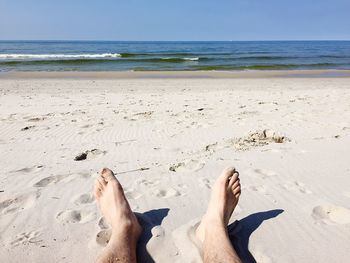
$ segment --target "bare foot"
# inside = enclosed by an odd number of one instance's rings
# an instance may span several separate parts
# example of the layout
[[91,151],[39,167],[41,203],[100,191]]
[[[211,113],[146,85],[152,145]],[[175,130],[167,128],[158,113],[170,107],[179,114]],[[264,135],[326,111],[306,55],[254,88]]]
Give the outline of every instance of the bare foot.
[[124,194],[123,188],[110,169],[104,168],[101,173],[98,177],[95,184],[94,194],[98,205],[102,213],[106,220],[112,227],[112,237],[110,238],[116,237],[120,239],[127,236],[129,241],[130,240],[136,244],[141,233],[142,229],[135,215],[130,208],[129,204]]
[[196,231],[196,235],[199,240],[203,243],[205,238],[206,231],[210,228],[217,226],[226,228],[229,222],[229,220],[238,202],[241,191],[240,181],[238,177],[238,172],[233,168],[227,168],[221,174],[216,181],[212,190],[211,196],[206,213]]

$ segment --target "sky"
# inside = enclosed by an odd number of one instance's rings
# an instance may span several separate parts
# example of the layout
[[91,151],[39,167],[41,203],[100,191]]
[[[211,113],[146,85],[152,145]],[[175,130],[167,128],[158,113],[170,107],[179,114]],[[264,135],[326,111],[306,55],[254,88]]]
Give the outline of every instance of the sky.
[[191,41],[234,40],[350,40],[350,0],[171,0],[42,0],[0,0],[0,40],[88,40],[163,41],[176,41],[187,40]]

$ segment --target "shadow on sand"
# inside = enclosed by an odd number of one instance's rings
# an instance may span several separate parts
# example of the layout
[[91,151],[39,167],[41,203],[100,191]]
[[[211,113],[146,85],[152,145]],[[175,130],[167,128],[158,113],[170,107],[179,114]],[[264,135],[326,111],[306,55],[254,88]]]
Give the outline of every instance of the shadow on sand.
[[[248,247],[249,243],[249,239],[253,232],[265,221],[276,217],[285,210],[280,209],[276,209],[263,212],[254,213],[240,220],[235,222],[228,226],[228,230],[231,241],[234,247],[243,263],[256,263],[256,261],[250,252]],[[143,233],[139,241],[138,250],[138,262],[153,263],[155,262],[151,256],[147,251],[146,246],[152,237],[152,228],[160,225],[169,212],[169,208],[161,208],[148,211],[144,213],[135,213],[138,219],[143,228]]]
[[166,208],[162,208],[160,209],[155,209],[142,213],[136,213],[137,218],[143,229],[143,232],[140,238],[137,250],[138,260],[138,262],[154,263],[155,262],[151,256],[148,252],[146,248],[147,243],[149,242],[152,237],[152,233],[151,231],[153,227],[160,226],[164,218],[168,215],[170,209]]
[[276,217],[285,210],[279,209],[274,209],[276,210],[271,210],[263,212],[254,213],[240,220],[235,222],[228,226],[228,228],[230,239],[235,249],[243,263],[256,263],[256,261],[250,252],[248,247],[249,243],[249,239],[251,235],[263,222],[263,221],[271,219]]

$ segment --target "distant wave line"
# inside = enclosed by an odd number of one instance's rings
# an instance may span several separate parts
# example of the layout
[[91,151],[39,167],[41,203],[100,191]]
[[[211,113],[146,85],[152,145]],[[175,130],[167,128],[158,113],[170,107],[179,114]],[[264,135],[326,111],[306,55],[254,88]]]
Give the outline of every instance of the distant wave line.
[[121,54],[117,53],[104,53],[100,54],[0,54],[0,59],[58,59],[62,58],[63,59],[70,59],[74,58],[79,59],[88,58],[86,59],[97,58],[116,58],[121,57]]
[[128,63],[132,62],[139,63],[179,63],[194,62],[200,60],[200,58],[178,58],[175,57],[171,58],[158,58],[136,59],[117,59],[119,60],[111,59],[55,59],[48,60],[48,59],[42,60],[44,59],[38,60],[6,60],[0,61],[0,65],[16,66],[17,65],[40,65],[40,64],[44,65],[55,64],[70,65],[87,64],[110,63]]

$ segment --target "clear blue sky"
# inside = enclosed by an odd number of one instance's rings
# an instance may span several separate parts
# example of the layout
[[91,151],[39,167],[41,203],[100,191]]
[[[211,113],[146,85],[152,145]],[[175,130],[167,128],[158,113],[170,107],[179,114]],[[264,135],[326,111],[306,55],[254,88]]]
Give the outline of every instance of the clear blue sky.
[[341,39],[350,40],[350,0],[171,0],[44,0],[0,0],[0,39],[65,40],[286,40]]

